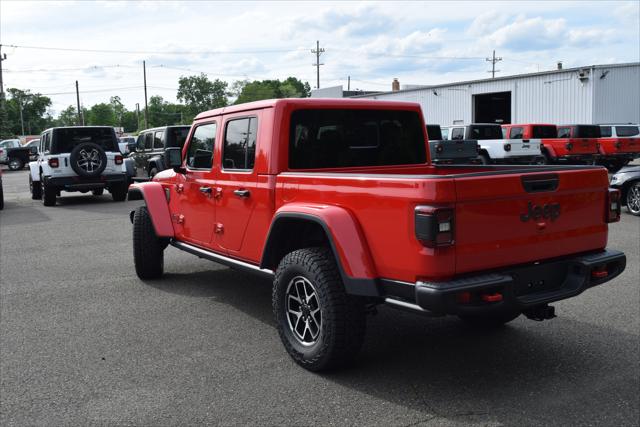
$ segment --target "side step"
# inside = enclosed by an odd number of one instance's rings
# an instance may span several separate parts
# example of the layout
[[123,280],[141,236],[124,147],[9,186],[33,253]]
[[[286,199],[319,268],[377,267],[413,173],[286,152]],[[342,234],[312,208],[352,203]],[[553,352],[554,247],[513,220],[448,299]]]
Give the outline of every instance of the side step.
[[172,240],[170,244],[178,249],[182,250],[208,260],[236,269],[263,276],[269,278],[273,278],[274,274],[273,270],[262,269],[258,266],[231,258],[184,242]]

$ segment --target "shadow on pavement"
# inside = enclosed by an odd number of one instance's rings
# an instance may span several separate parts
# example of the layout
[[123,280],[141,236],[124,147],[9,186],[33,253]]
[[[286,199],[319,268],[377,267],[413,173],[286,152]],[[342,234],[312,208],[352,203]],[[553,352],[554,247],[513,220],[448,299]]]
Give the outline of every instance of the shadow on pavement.
[[[333,373],[321,374],[323,378],[362,393],[419,411],[464,423],[559,424],[567,420],[574,424],[588,424],[605,417],[612,424],[623,425],[638,417],[638,360],[629,359],[624,355],[634,354],[639,342],[636,336],[561,317],[551,321],[539,323],[520,318],[503,328],[484,332],[467,328],[455,318],[424,318],[381,306],[378,315],[368,318],[368,331],[363,350],[353,366]],[[162,280],[145,282],[151,287],[167,292],[214,300],[218,303],[227,304],[272,327],[276,335],[271,309],[271,282],[228,269],[192,273],[169,273]],[[636,372],[636,376],[624,376],[624,372]]]

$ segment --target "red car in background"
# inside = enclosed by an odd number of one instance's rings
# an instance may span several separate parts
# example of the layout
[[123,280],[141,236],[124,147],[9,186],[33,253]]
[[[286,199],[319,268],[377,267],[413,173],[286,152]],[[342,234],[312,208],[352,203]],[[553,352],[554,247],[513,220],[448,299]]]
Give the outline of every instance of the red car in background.
[[599,163],[614,171],[618,170],[633,160],[640,157],[640,130],[638,125],[628,124],[600,124],[601,137],[599,140],[599,153],[601,156]]
[[552,124],[509,124],[502,126],[506,139],[541,139],[541,149],[544,159],[541,163],[593,164],[598,152],[596,139],[599,135],[599,126],[587,125],[568,125],[560,128]]

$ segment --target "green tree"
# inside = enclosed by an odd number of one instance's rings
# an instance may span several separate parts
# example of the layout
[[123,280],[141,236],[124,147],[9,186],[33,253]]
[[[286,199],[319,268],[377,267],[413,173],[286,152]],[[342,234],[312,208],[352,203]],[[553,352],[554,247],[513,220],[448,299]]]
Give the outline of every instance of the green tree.
[[184,106],[177,104],[173,104],[166,101],[160,96],[151,96],[148,105],[149,127],[163,126],[166,125],[181,124],[183,119],[184,111]]
[[236,97],[235,104],[239,104],[258,100],[278,98],[294,98],[309,97],[311,90],[309,84],[301,81],[294,77],[290,77],[283,81],[277,80],[267,80],[248,82],[250,81],[237,81],[232,86],[232,92]]
[[181,76],[178,82],[179,86],[177,94],[177,99],[185,104],[185,109],[184,113],[188,116],[189,121],[199,113],[205,111],[216,108],[227,106],[228,104],[227,82],[216,79],[212,81],[203,73],[198,76]]
[[116,120],[117,126],[123,126],[122,123],[123,117],[126,111],[126,109],[122,103],[119,96],[111,96],[109,103],[114,111],[114,115]]
[[76,106],[70,105],[67,108],[61,111],[57,119],[57,125],[62,126],[73,126],[78,124],[78,118]]
[[117,121],[113,107],[111,104],[103,103],[93,105],[88,111],[88,113],[85,119],[85,125],[104,126],[117,126]]
[[6,127],[11,135],[22,135],[24,125],[24,134],[38,134],[53,123],[53,119],[48,111],[52,101],[47,97],[40,94],[33,94],[28,90],[24,91],[16,88],[8,88],[7,92],[9,96],[5,103],[6,112],[8,125]]

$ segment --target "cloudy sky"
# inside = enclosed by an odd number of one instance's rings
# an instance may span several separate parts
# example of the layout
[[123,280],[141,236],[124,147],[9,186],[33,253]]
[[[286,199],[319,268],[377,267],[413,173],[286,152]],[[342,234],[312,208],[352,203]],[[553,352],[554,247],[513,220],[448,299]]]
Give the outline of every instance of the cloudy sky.
[[316,86],[315,57],[310,51],[318,39],[323,49],[320,87],[346,85],[350,75],[352,89],[389,90],[392,79],[397,76],[402,84],[433,84],[489,77],[490,64],[484,60],[495,50],[503,60],[497,66],[499,76],[552,69],[560,59],[566,67],[638,61],[640,54],[640,1],[608,2],[293,2],[133,2],[119,1],[97,2],[38,2],[1,0],[0,5],[0,43],[8,59],[3,62],[5,87],[16,87],[46,94],[52,98],[54,114],[75,102],[75,80],[79,81],[84,106],[107,101],[111,95],[119,95],[130,110],[138,103],[144,104],[142,61],[146,59],[148,92],[174,102],[179,76],[201,72],[231,82],[235,80],[297,77]]

